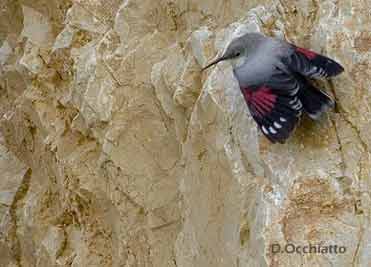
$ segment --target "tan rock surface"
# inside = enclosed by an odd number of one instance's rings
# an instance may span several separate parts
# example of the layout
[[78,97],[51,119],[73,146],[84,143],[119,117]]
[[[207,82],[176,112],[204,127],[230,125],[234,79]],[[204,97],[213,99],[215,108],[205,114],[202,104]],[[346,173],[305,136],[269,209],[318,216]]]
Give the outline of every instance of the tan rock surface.
[[[186,0],[137,1],[99,0],[2,0],[0,7],[0,266],[176,266],[181,267],[236,266],[369,266],[371,259],[371,172],[371,77],[371,29],[370,3],[366,1],[302,0],[298,1]],[[260,134],[250,116],[228,63],[222,63],[203,74],[199,70],[226,46],[231,39],[245,31],[260,31],[324,53],[340,61],[347,68],[344,74],[328,82],[320,82],[337,100],[338,106],[317,124],[306,118],[286,145],[271,145]],[[345,254],[272,254],[271,245],[289,243],[297,245],[316,244],[346,246]]]

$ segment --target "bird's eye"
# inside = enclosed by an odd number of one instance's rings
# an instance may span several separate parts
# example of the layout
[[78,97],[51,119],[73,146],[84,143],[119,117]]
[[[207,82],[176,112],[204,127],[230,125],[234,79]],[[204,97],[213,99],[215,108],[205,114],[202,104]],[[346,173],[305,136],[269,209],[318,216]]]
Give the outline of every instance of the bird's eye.
[[238,52],[234,55],[237,57],[241,55],[241,54],[242,53]]

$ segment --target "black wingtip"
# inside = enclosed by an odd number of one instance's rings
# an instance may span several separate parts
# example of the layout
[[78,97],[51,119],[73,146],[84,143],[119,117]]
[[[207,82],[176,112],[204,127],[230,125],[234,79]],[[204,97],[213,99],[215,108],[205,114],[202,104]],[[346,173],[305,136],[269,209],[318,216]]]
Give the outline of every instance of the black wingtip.
[[340,66],[339,70],[340,69],[338,74],[340,74],[344,72],[345,70],[343,66],[339,64],[339,68]]
[[344,72],[345,71],[344,67],[337,62],[335,61],[332,62],[333,66],[331,66],[333,70],[333,76],[336,76]]
[[313,64],[319,66],[325,70],[326,72],[327,77],[333,77],[341,74],[345,70],[343,66],[334,60],[324,56],[320,55],[319,55],[314,59],[313,60]]

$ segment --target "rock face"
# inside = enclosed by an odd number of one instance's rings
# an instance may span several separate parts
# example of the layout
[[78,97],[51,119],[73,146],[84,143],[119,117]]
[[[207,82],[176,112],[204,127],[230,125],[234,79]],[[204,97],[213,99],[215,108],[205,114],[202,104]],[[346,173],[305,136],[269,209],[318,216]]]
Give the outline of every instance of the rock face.
[[[370,5],[367,1],[303,0],[298,1],[186,0],[137,1],[99,0],[1,0],[0,8],[0,266],[153,266],[204,267],[235,266],[369,266],[371,259],[371,172],[371,33]],[[222,63],[205,73],[200,72],[201,67],[222,51],[231,39],[245,31],[259,31],[326,54],[342,63],[347,70],[340,78],[319,82],[337,101],[337,107],[316,123],[306,118],[286,145],[271,145],[258,131],[248,112],[228,63]],[[343,253],[274,253],[273,248],[287,246],[292,252],[292,245],[345,246]]]

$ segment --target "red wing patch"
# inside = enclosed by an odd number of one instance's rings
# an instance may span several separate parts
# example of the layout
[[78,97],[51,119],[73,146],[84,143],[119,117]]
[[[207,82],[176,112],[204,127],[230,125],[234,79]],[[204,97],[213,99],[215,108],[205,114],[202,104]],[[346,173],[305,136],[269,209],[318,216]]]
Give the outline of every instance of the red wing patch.
[[316,53],[310,50],[304,48],[298,47],[297,46],[296,51],[301,53],[304,54],[307,58],[311,60],[315,58],[317,55]]
[[265,136],[273,143],[279,142],[280,143],[284,143],[294,129],[300,117],[302,108],[302,104],[297,96],[283,93],[265,85],[260,86],[254,86],[241,88],[243,95],[252,116]]
[[275,105],[277,97],[276,95],[272,93],[271,89],[265,86],[263,86],[258,89],[253,90],[249,88],[246,88],[242,90],[244,97],[252,112],[256,115],[260,117],[262,117],[266,114],[271,112]]

